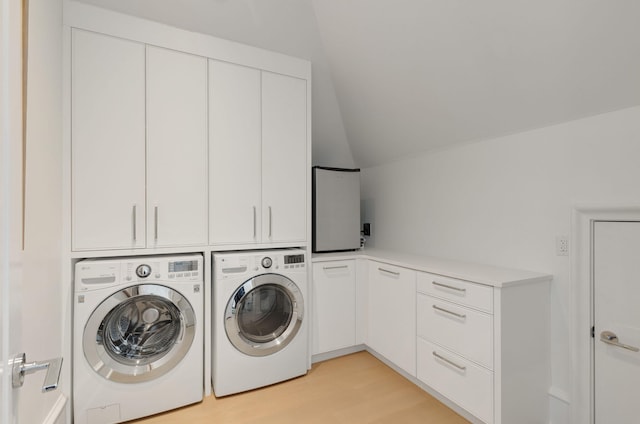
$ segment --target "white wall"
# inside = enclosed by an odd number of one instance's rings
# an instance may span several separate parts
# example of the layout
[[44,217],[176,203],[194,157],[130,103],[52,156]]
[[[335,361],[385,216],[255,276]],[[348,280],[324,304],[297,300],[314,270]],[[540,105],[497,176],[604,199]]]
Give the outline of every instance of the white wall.
[[[61,95],[62,55],[62,0],[30,0],[29,21],[29,58],[28,71],[26,171],[24,276],[22,292],[22,303],[23,344],[28,361],[43,360],[58,356],[62,354],[63,299],[61,273],[62,182],[61,147],[62,134]],[[49,415],[63,393],[63,389],[44,394],[40,391],[44,378],[44,371],[25,378],[25,385],[20,393],[20,405],[21,423],[40,423],[54,418]],[[70,364],[70,358],[65,358],[66,364]]]
[[[552,394],[568,400],[571,386],[570,363],[570,328],[571,322],[570,257],[555,255],[556,235],[570,235],[572,207],[577,204],[627,204],[640,202],[640,106],[589,118],[431,153],[381,166],[364,169],[362,173],[363,218],[372,223],[372,237],[368,245],[437,256],[551,273],[554,277],[551,292]],[[552,423],[568,422],[568,406],[553,396],[551,402]]]

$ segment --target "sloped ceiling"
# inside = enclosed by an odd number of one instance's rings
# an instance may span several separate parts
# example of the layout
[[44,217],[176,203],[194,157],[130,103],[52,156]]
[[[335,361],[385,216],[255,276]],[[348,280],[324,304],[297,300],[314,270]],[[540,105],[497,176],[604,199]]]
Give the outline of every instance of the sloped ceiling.
[[380,164],[426,151],[518,132],[640,104],[640,1],[635,0],[293,0],[83,0],[89,3],[181,27],[309,59],[314,62],[314,164],[349,166],[351,152],[356,166],[365,167]]

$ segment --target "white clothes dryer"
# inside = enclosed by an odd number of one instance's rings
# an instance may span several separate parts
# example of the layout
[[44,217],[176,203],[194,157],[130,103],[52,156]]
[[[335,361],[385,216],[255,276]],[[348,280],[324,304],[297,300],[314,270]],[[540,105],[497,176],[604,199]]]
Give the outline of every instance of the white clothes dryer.
[[213,316],[212,382],[214,393],[218,397],[266,386],[306,374],[308,367],[308,318],[305,303],[307,296],[307,267],[305,251],[297,249],[220,253],[213,253]]
[[201,401],[203,397],[203,257],[199,254],[82,260],[75,265],[73,365],[73,403],[75,424],[119,423]]

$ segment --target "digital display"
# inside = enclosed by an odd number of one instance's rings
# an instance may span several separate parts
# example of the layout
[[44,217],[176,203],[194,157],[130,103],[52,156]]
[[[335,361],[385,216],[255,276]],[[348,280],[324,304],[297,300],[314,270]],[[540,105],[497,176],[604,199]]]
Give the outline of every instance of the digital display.
[[169,263],[169,272],[174,272],[197,271],[198,261],[195,260],[193,261],[177,261]]
[[305,262],[304,255],[305,254],[301,254],[297,255],[286,255],[284,258],[284,263],[287,264],[292,264],[303,263]]

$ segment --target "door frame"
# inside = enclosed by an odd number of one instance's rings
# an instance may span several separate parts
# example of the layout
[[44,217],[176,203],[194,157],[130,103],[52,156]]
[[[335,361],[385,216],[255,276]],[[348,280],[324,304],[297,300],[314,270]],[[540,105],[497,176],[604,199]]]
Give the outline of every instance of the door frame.
[[579,205],[574,207],[571,221],[572,236],[571,241],[573,248],[571,272],[571,316],[572,320],[571,333],[572,388],[571,409],[571,423],[578,424],[585,423],[594,424],[593,367],[594,363],[593,352],[593,339],[590,330],[593,324],[593,230],[595,221],[640,221],[640,204],[622,204],[606,205],[598,204],[596,205]]

